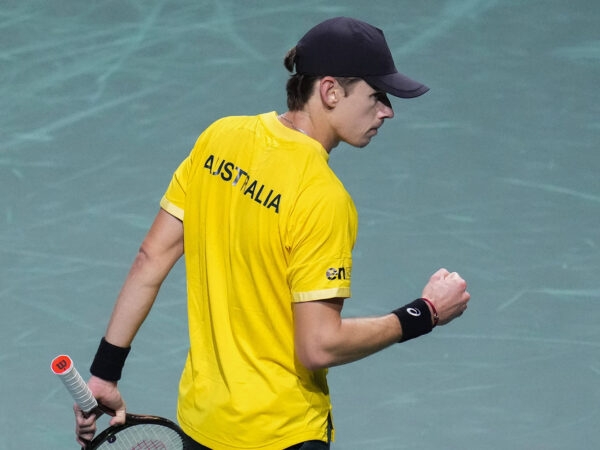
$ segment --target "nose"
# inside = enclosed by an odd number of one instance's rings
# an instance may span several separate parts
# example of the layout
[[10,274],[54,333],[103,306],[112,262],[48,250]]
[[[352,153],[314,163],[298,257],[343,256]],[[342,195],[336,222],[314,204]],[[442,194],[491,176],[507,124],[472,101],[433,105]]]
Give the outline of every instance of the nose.
[[381,106],[379,112],[379,117],[383,119],[390,119],[394,117],[394,113],[393,109],[391,105],[387,105],[383,103],[379,102]]

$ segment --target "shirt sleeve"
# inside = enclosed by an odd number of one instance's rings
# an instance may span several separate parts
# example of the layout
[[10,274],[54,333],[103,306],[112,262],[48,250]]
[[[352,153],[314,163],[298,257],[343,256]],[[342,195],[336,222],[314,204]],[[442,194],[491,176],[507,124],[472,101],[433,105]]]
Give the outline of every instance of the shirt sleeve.
[[311,186],[299,199],[292,215],[290,230],[290,238],[288,280],[294,301],[300,302],[340,297],[347,298],[351,296],[352,251],[357,236],[357,215],[354,203],[345,189],[324,190],[318,186]]
[[191,155],[185,158],[174,173],[169,185],[165,193],[160,202],[161,208],[172,215],[183,221],[185,208],[185,200],[187,191],[187,187],[191,163]]

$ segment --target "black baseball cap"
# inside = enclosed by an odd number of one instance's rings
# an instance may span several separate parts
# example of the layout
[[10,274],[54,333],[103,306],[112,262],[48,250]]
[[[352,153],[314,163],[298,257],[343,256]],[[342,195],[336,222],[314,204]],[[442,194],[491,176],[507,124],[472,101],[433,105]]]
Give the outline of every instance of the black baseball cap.
[[346,17],[337,17],[322,22],[311,29],[301,38],[296,47],[296,71],[300,74],[320,76],[353,77],[360,77],[375,88],[397,97],[406,98],[412,98],[417,97],[427,92],[429,88],[423,84],[399,73],[395,66],[392,55],[384,36],[383,31],[363,21]]

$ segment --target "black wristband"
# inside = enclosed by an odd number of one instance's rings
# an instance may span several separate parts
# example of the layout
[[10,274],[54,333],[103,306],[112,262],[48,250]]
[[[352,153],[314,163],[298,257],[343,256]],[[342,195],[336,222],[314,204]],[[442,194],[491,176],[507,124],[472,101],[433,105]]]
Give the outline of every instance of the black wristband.
[[412,302],[402,307],[392,311],[399,319],[402,329],[402,339],[398,342],[404,342],[428,333],[433,329],[431,314],[428,305],[424,299],[417,299]]
[[90,368],[90,373],[93,375],[108,381],[118,381],[121,377],[125,361],[130,351],[130,347],[126,348],[116,346],[106,341],[103,336],[94,359]]

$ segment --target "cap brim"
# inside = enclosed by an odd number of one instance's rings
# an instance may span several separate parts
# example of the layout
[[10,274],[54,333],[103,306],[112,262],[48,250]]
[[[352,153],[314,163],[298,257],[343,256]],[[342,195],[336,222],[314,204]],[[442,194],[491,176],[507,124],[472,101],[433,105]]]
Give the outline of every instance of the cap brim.
[[420,96],[429,91],[429,88],[423,84],[400,73],[396,72],[391,74],[379,76],[363,76],[362,78],[368,83],[374,87],[394,96],[402,98],[414,98]]

